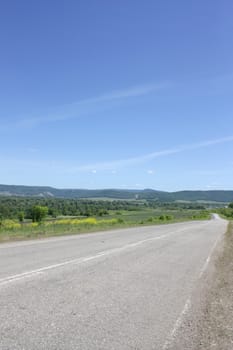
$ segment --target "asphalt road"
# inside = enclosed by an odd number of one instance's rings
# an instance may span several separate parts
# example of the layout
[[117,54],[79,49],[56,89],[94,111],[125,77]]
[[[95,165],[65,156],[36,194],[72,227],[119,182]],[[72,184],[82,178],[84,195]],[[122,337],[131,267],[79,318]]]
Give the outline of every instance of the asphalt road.
[[227,222],[216,217],[214,220],[135,228],[74,236],[4,244],[0,245],[0,350],[35,350],[39,349],[54,350],[112,350],[149,349],[162,350],[172,349],[173,342],[186,314],[190,311],[191,296],[194,289],[198,287],[202,275],[208,271],[208,264],[214,248],[226,229]]

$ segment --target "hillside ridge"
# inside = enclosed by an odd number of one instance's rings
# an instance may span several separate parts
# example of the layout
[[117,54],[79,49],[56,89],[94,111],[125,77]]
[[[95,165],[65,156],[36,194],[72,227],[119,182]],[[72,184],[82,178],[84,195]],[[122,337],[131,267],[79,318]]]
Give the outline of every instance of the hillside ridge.
[[174,192],[169,192],[150,189],[84,189],[58,189],[54,187],[46,186],[37,186],[15,185],[8,185],[0,184],[0,196],[12,196],[35,197],[52,198],[50,197],[59,198],[68,198],[72,199],[87,198],[131,199],[147,199],[170,202],[171,201],[203,201],[226,202],[233,202],[233,190],[186,190]]

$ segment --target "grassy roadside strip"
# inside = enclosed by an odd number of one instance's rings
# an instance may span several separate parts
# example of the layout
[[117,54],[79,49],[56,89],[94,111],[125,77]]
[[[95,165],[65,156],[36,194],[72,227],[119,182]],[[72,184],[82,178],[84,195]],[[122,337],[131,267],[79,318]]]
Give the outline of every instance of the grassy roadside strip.
[[35,223],[21,224],[18,222],[11,220],[6,220],[2,225],[0,229],[0,242],[4,242],[18,240],[32,239],[66,235],[73,234],[89,233],[94,232],[133,227],[142,226],[157,225],[196,220],[205,220],[210,218],[210,213],[201,211],[203,212],[189,213],[189,216],[185,211],[182,216],[178,212],[176,216],[166,212],[162,215],[152,216],[144,215],[136,212],[134,216],[130,212],[128,216],[124,215],[117,217],[113,217],[99,219],[92,217],[84,219],[77,219],[65,218],[53,221],[45,221],[41,223]]
[[209,288],[206,300],[207,300],[204,310],[202,320],[199,326],[199,345],[198,349],[203,350],[232,350],[233,348],[233,221],[229,222],[227,233],[225,233],[223,249],[215,264],[215,269],[213,283]]

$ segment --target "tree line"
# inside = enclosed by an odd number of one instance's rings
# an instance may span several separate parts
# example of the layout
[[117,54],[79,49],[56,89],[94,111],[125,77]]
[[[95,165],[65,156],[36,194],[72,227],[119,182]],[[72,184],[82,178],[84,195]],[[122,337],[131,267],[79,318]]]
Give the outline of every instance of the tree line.
[[172,210],[181,209],[206,209],[203,205],[196,203],[178,203],[172,202],[168,203],[160,202],[156,200],[139,201],[133,200],[104,200],[76,199],[54,198],[23,197],[10,197],[0,196],[0,219],[18,219],[21,223],[25,219],[30,219],[33,221],[40,221],[37,216],[44,216],[48,215],[53,218],[60,216],[81,216],[85,217],[94,216],[101,216],[108,215],[109,211],[120,211],[124,210],[131,211],[140,210],[144,208],[150,208],[154,209],[159,208]]
[[84,217],[93,216],[100,216],[107,215],[109,210],[137,210],[141,204],[136,202],[115,200],[114,201],[102,200],[85,200],[67,199],[53,198],[9,197],[0,197],[0,217],[3,219],[13,219],[18,218],[21,222],[24,218],[27,219],[32,219],[35,215],[35,207],[46,207],[48,215],[55,218],[58,216],[86,216]]

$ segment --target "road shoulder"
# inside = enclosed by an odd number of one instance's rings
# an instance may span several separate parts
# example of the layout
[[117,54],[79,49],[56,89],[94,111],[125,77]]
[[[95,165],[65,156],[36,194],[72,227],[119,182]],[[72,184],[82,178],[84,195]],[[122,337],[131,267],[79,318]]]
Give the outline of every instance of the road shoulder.
[[228,229],[223,238],[219,243],[214,252],[207,270],[203,275],[198,286],[193,293],[191,300],[191,307],[188,314],[178,332],[171,347],[168,349],[175,350],[185,349],[194,350],[233,350],[233,258],[233,221],[229,223]]
[[231,350],[233,349],[233,272],[233,222],[230,222],[222,244],[222,248],[217,258],[215,259],[212,280],[207,290],[205,298],[205,304],[198,327],[199,349],[204,350],[212,349]]

